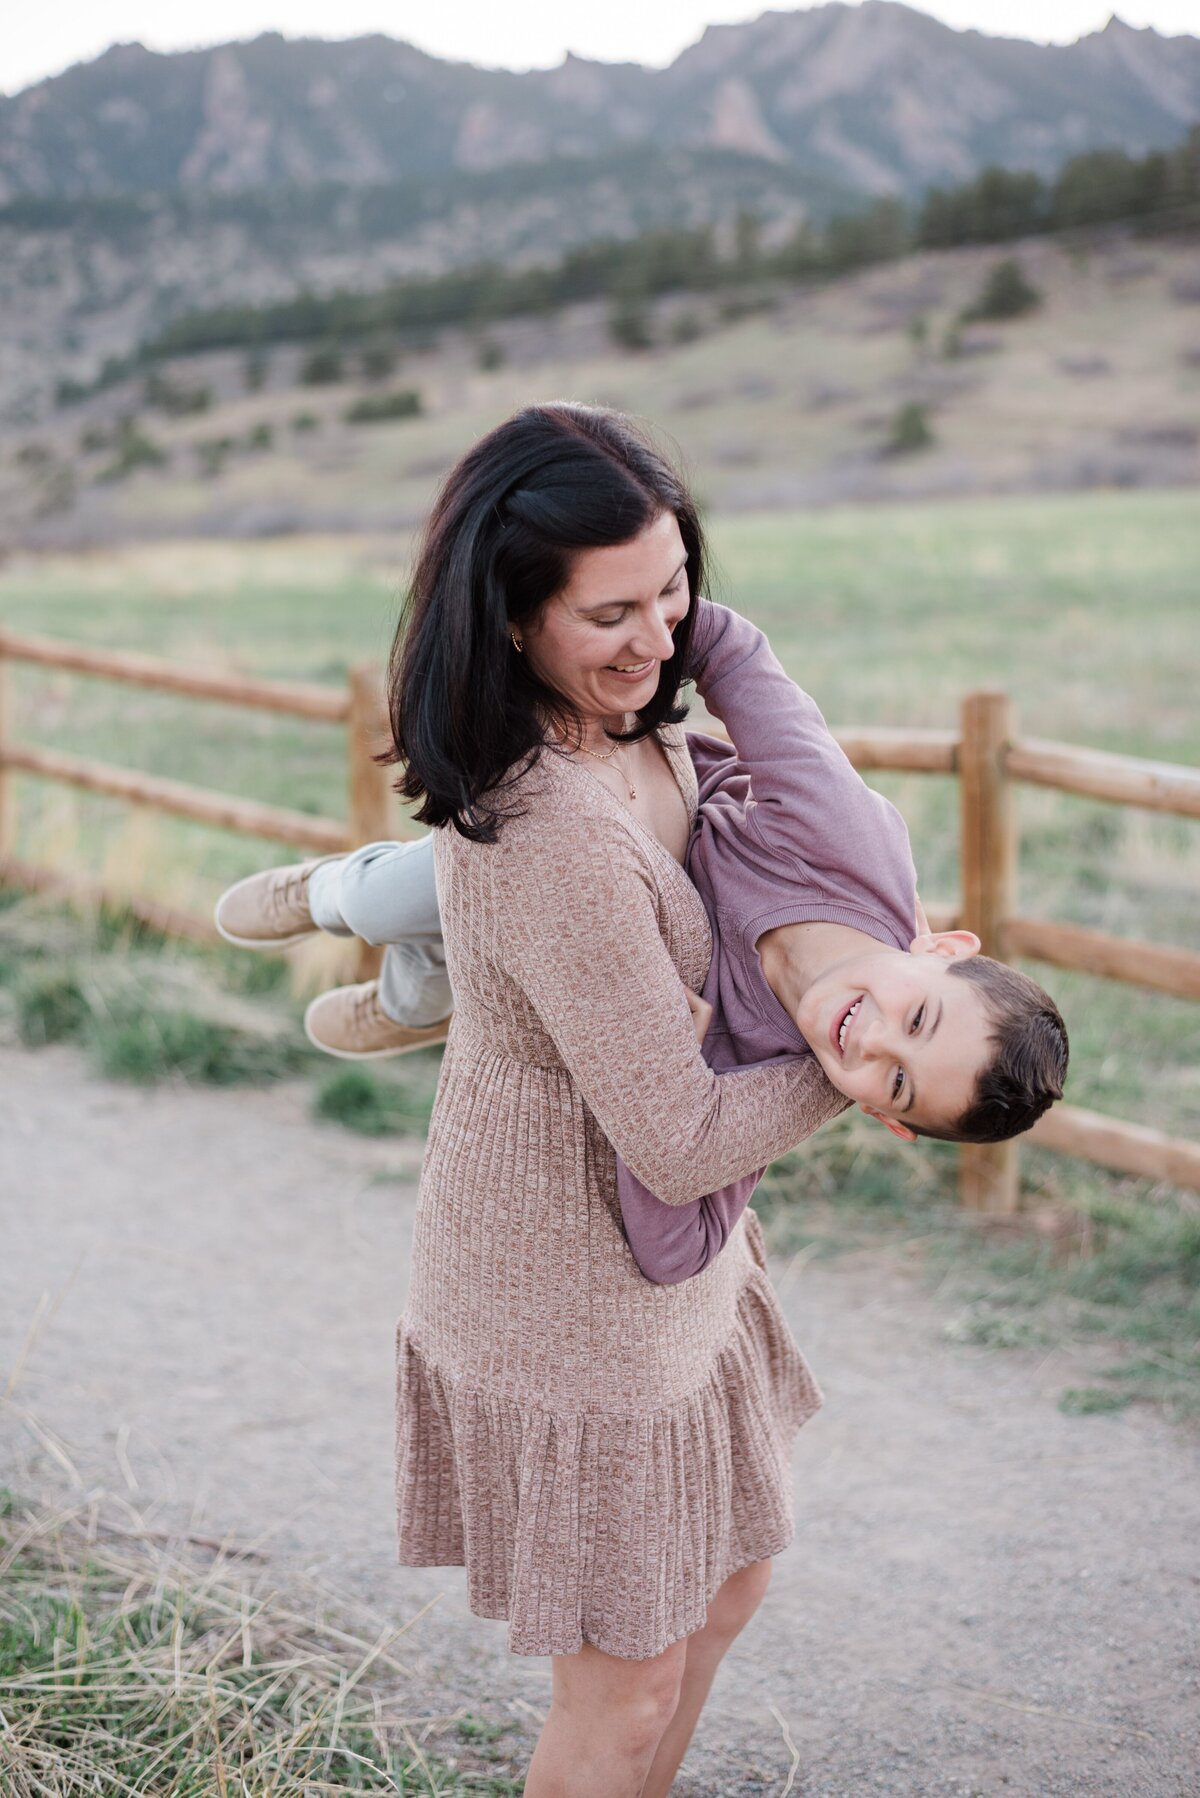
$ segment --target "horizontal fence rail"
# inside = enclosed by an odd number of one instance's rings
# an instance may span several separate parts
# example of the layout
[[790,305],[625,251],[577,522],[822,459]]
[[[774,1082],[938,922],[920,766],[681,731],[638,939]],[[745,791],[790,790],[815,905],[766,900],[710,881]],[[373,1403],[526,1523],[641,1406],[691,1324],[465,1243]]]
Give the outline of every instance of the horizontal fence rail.
[[1166,993],[1176,997],[1200,1001],[1200,953],[1122,938],[1071,924],[1047,922],[1017,917],[1005,921],[1001,930],[1006,959],[1029,958],[1064,969],[1078,971]]
[[1150,1128],[1112,1118],[1078,1107],[1060,1105],[1053,1108],[1029,1131],[1029,1139],[1043,1146],[1103,1165],[1120,1172],[1200,1191],[1200,1144],[1173,1138]]
[[266,804],[245,800],[162,777],[133,772],[59,752],[15,746],[4,753],[6,767],[144,806],[225,830],[270,839],[327,853],[338,853],[352,846],[346,823]]
[[350,694],[317,684],[256,679],[221,673],[197,673],[160,659],[129,652],[113,652],[0,630],[0,657],[197,698],[339,724],[348,721],[351,705]]
[[1012,742],[1005,755],[1007,777],[1085,797],[1200,819],[1200,770],[1173,764],[1091,750],[1052,741],[1031,739]]
[[960,740],[958,733],[943,729],[903,730],[886,727],[859,729],[837,729],[833,733],[850,762],[859,770],[886,770],[953,774],[957,771]]
[[[17,858],[11,775],[20,773],[71,785],[209,825],[328,854],[398,834],[388,774],[372,757],[391,738],[375,675],[369,668],[354,668],[345,689],[184,669],[159,659],[0,631],[0,879],[24,888],[59,893],[96,904],[117,901],[158,930],[203,941],[216,940],[212,923],[147,897],[126,898],[57,870],[38,867]],[[1200,953],[1122,938],[1086,927],[1021,916],[1017,906],[1018,835],[1014,792],[1018,781],[1097,800],[1200,819],[1200,769],[1017,736],[1012,703],[1003,693],[968,694],[961,707],[961,729],[844,728],[833,733],[858,770],[957,775],[960,793],[962,892],[959,904],[928,907],[932,929],[962,926],[978,933],[985,952],[1002,959],[1027,959],[1200,1001]],[[323,818],[13,741],[8,732],[6,664],[23,663],[342,726],[347,730],[348,820]],[[1088,1110],[1059,1103],[1028,1134],[1028,1141],[1123,1172],[1200,1192],[1200,1145]],[[1015,1142],[960,1148],[960,1194],[964,1205],[991,1214],[1019,1209],[1018,1151]],[[380,951],[361,945],[358,978],[368,978],[378,970]]]

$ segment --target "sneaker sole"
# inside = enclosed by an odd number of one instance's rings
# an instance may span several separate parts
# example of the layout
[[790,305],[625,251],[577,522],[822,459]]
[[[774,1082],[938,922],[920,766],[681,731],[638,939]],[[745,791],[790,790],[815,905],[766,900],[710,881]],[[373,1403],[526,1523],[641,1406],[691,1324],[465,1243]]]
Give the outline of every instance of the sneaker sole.
[[339,1059],[356,1060],[378,1059],[394,1057],[425,1048],[432,1047],[445,1040],[445,1032],[438,1036],[395,1047],[361,1051],[356,1051],[332,1047],[316,1036],[310,1026],[310,1014],[324,995],[320,995],[306,1007],[303,1024],[306,1037],[317,1048],[326,1054]]
[[236,935],[222,926],[218,918],[214,915],[215,928],[224,941],[239,947],[258,950],[273,951],[289,947],[306,940],[317,931],[317,927],[285,937],[263,938],[248,938]]

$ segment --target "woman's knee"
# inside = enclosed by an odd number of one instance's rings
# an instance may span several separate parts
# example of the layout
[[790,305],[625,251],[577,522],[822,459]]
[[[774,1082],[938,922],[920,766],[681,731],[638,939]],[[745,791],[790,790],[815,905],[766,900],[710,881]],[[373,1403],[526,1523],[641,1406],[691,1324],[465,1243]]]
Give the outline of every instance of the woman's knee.
[[773,1564],[770,1558],[751,1563],[726,1579],[710,1603],[702,1633],[707,1637],[728,1643],[734,1639],[748,1623],[763,1600],[769,1584]]
[[655,1746],[677,1708],[686,1661],[687,1641],[679,1640],[657,1656],[644,1660],[630,1660],[608,1655],[587,1644],[577,1655],[556,1657],[554,1664],[554,1702],[580,1722],[615,1732],[609,1739],[622,1741],[632,1754]]

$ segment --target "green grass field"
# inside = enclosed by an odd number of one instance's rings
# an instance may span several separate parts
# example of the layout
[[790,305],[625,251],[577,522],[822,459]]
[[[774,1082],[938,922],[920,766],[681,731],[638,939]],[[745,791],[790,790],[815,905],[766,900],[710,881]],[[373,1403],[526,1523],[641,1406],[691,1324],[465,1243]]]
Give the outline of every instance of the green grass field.
[[[1200,516],[1191,493],[1113,494],[750,516],[715,521],[712,592],[762,622],[785,663],[836,723],[953,724],[964,691],[996,684],[1014,695],[1023,731],[1118,750],[1200,764],[1200,714],[1194,697],[1200,642],[1193,573],[1200,564]],[[0,573],[0,618],[12,627],[97,644],[150,651],[188,665],[337,682],[356,659],[381,663],[391,636],[410,545],[401,539],[292,539],[258,544],[171,544],[69,558],[11,560]],[[12,673],[15,733],[43,744],[315,812],[345,814],[345,770],[339,730],[26,668]],[[1190,824],[1029,790],[1022,797],[1021,905],[1027,911],[1194,947],[1200,835]],[[78,865],[117,888],[142,889],[202,910],[227,879],[288,852],[22,778],[17,780],[21,852],[36,860]],[[1200,1021],[1193,1007],[1080,978],[1047,974],[1046,982],[1069,1009],[1076,1050],[1072,1098],[1189,1133],[1200,1132]],[[955,782],[914,776],[880,779],[908,816],[926,900],[950,899],[957,889]]]

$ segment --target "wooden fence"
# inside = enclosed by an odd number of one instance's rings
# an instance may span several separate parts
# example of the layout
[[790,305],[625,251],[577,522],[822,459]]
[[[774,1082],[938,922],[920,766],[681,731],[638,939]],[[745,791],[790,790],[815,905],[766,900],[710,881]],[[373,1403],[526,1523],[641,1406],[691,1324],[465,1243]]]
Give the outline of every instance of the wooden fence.
[[[12,773],[32,774],[223,829],[275,841],[322,854],[344,851],[364,842],[405,834],[392,802],[389,772],[371,758],[389,739],[375,672],[366,666],[353,669],[342,692],[328,686],[197,673],[156,658],[87,648],[0,630],[0,880],[32,890],[54,891],[92,903],[116,903],[159,931],[203,942],[220,941],[211,920],[145,897],[108,893],[102,887],[17,859]],[[345,727],[347,739],[347,820],[324,818],[13,741],[8,732],[8,664],[18,662]],[[358,954],[358,976],[365,979],[378,970],[379,953],[363,943]]]
[[[388,735],[375,673],[365,666],[352,670],[346,689],[194,673],[158,659],[91,649],[0,631],[0,882],[98,901],[114,899],[160,930],[205,941],[216,939],[211,922],[146,898],[130,898],[17,859],[12,774],[30,774],[223,828],[327,854],[398,833],[388,771],[370,759]],[[1200,819],[1200,770],[1018,736],[1013,703],[1003,693],[975,692],[962,702],[959,730],[845,729],[834,734],[858,769],[936,773],[959,776],[962,892],[958,907],[928,908],[934,928],[962,926],[978,933],[985,952],[1002,959],[1026,958],[1200,1001],[1200,954],[1021,915],[1017,903],[1018,835],[1015,790],[1018,781],[1118,804]],[[314,816],[15,742],[8,733],[7,663],[20,662],[344,726],[347,733],[348,820]],[[1037,1124],[1025,1139],[1127,1173],[1200,1191],[1200,1144],[1061,1103]],[[1019,1209],[1019,1148],[1008,1143],[961,1148],[960,1192],[964,1206],[1004,1215]],[[375,971],[378,953],[364,946],[359,977]]]

